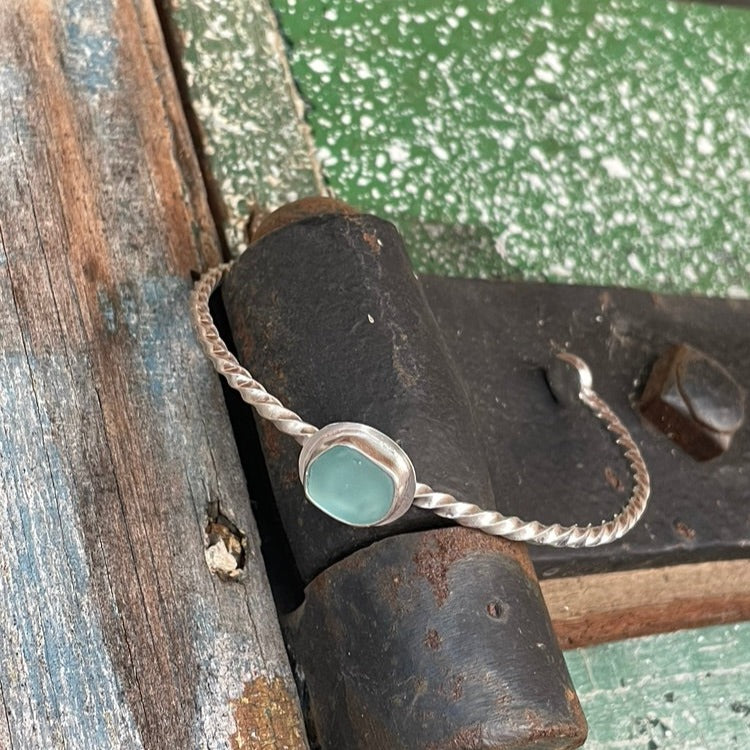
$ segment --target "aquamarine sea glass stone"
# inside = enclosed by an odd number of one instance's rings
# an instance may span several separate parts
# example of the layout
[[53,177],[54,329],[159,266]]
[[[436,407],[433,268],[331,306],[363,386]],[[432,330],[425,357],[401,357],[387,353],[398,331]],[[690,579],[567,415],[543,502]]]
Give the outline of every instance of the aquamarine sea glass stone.
[[354,448],[344,445],[333,445],[314,458],[307,467],[304,483],[305,492],[309,500],[320,509],[337,520],[354,526],[364,526],[376,524],[388,515],[394,499],[395,486],[392,477],[376,463]]

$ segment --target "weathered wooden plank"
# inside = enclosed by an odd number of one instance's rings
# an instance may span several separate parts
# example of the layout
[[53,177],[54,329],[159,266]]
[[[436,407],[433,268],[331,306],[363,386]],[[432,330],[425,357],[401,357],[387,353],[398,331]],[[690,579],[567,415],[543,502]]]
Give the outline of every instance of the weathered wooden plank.
[[678,622],[680,628],[704,626],[750,619],[750,560],[728,560],[708,563],[700,563],[543,580],[540,584],[561,647],[567,649],[626,638],[671,631]]
[[727,625],[616,642],[570,652],[566,655],[589,725],[589,737],[584,750],[746,750],[750,745],[750,628],[746,625]]
[[[17,0],[0,5],[0,537],[0,746],[17,748],[305,747],[294,690],[265,579],[252,517],[218,382],[197,348],[186,313],[191,271],[218,261],[217,239],[153,5],[149,2]],[[211,574],[205,561],[208,515],[216,506],[248,535],[244,572],[232,581]]]
[[223,207],[222,226],[231,252],[241,252],[246,246],[245,226],[254,203],[268,210],[304,196],[325,192],[322,175],[316,159],[309,130],[303,119],[304,106],[291,77],[282,40],[273,11],[268,0],[157,0],[165,9],[165,18],[175,46],[180,52],[178,63],[184,73],[189,102],[195,112],[202,148],[209,165],[210,180],[215,184],[217,202]]

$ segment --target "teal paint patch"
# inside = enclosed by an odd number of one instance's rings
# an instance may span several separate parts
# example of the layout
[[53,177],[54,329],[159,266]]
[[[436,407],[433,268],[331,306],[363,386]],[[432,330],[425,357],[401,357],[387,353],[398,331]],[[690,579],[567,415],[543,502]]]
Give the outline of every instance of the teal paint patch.
[[325,172],[339,198],[394,220],[406,235],[417,270],[451,275],[520,277],[528,279],[644,287],[657,290],[743,296],[750,293],[750,259],[747,217],[750,213],[750,11],[699,3],[651,3],[644,0],[563,0],[456,3],[451,0],[405,0],[396,5],[368,0],[334,0],[324,3],[276,0],[295,77],[309,105],[308,115]]
[[750,706],[750,622],[673,633],[618,642],[566,652],[566,661],[589,724],[589,736],[584,750],[621,750],[626,747],[659,750],[744,750],[750,746],[750,711],[742,708]]
[[4,553],[0,570],[0,600],[6,603],[0,612],[0,682],[5,710],[12,719],[7,727],[13,746],[24,746],[28,722],[40,705],[54,705],[58,720],[35,726],[35,736],[39,747],[58,747],[64,739],[78,747],[111,747],[114,736],[129,747],[141,748],[140,738],[127,705],[115,700],[123,690],[115,676],[98,619],[89,597],[89,562],[79,527],[77,505],[83,500],[68,485],[69,470],[51,438],[52,425],[31,384],[35,377],[60,384],[69,363],[61,355],[30,362],[25,355],[7,350],[0,353],[0,517]]
[[112,20],[113,8],[110,0],[66,0],[60,8],[65,38],[62,61],[65,72],[78,88],[88,95],[93,96],[100,92],[115,88],[117,40],[113,32]]

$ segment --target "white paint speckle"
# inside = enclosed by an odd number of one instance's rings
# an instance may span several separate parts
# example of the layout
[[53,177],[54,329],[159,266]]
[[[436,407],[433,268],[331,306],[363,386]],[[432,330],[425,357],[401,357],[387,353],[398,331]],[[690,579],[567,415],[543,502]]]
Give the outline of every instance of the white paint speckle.
[[392,163],[397,163],[404,162],[410,158],[410,151],[407,144],[400,142],[394,142],[389,145],[387,149],[388,157]]
[[712,155],[715,151],[715,147],[712,141],[705,135],[702,134],[697,137],[696,142],[696,148],[699,154],[704,156],[708,156]]
[[717,93],[718,89],[716,82],[711,78],[707,76],[701,76],[701,82],[703,86],[710,95],[714,95]]
[[308,62],[309,67],[312,71],[318,74],[326,74],[331,72],[332,68],[329,62],[322,58],[316,58]]
[[639,257],[634,253],[630,253],[627,257],[628,264],[632,270],[641,275],[645,275],[645,269]]
[[564,67],[560,57],[557,53],[551,50],[547,50],[544,54],[539,57],[538,63],[547,68],[554,73],[558,75],[564,73]]
[[439,160],[445,161],[449,159],[450,155],[448,151],[444,148],[438,144],[434,144],[430,147],[432,152]]
[[539,80],[546,83],[554,83],[556,78],[554,72],[546,68],[537,68],[534,73],[535,77]]
[[624,179],[629,178],[631,174],[628,168],[618,156],[610,156],[602,159],[601,164],[611,179]]

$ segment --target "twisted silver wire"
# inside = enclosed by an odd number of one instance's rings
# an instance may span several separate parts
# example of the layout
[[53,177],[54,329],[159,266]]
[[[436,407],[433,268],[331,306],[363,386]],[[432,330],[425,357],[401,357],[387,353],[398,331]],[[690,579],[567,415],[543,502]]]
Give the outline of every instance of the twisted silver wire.
[[[616,443],[623,448],[631,469],[634,481],[632,494],[626,505],[607,522],[594,526],[543,524],[538,521],[527,521],[495,511],[484,510],[474,504],[460,501],[448,493],[436,491],[426,484],[418,482],[413,503],[418,507],[430,510],[461,525],[512,540],[559,547],[591,547],[610,543],[622,537],[637,523],[645,510],[650,492],[650,479],[646,465],[638,447],[627,429],[603,399],[593,390],[591,371],[582,359],[566,351],[556,355],[577,370],[580,379],[579,398],[597,417],[605,422],[608,430],[616,435]],[[296,413],[288,409],[247,371],[227,348],[213,322],[208,303],[210,297],[232,264],[224,263],[204,273],[196,284],[191,295],[191,314],[203,349],[215,368],[241,396],[243,400],[253,406],[260,416],[272,422],[280,431],[293,437],[301,444],[318,431],[316,427],[303,421]]]
[[514,516],[506,516],[498,512],[484,510],[473,504],[459,501],[449,494],[437,492],[427,485],[419,483],[416,488],[414,504],[465,526],[479,528],[486,533],[529,543],[561,547],[592,547],[610,543],[620,538],[634,527],[645,511],[650,493],[650,478],[645,462],[637,445],[627,429],[608,405],[593,389],[591,371],[581,358],[567,352],[562,352],[557,356],[576,368],[580,379],[579,398],[597,417],[605,422],[608,430],[617,436],[615,442],[624,449],[624,454],[630,465],[634,482],[632,494],[624,508],[609,521],[595,526],[564,525],[558,524],[547,525],[535,520],[526,521]]
[[231,261],[215,267],[203,274],[196,284],[191,294],[191,314],[204,351],[218,373],[224,376],[231,387],[238,391],[244,401],[253,406],[261,417],[270,421],[282,432],[295,438],[299,444],[303,444],[308,437],[318,431],[316,427],[303,421],[296,413],[287,408],[247,371],[227,348],[214,323],[209,307],[209,298],[231,266]]

